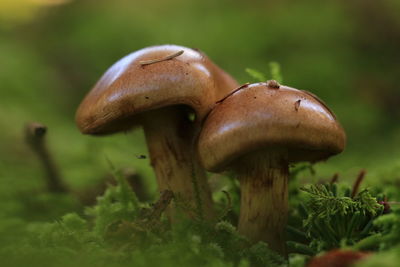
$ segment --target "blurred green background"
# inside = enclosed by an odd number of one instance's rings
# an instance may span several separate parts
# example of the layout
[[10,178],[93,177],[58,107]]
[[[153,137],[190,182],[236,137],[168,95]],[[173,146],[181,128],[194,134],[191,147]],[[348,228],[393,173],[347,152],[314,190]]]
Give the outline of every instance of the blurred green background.
[[400,89],[397,81],[400,75],[400,0],[339,0],[335,1],[243,0],[204,0],[200,1],[168,0],[148,1],[106,0],[0,0],[0,190],[3,216],[30,219],[41,219],[39,206],[44,209],[51,207],[52,202],[45,198],[38,206],[27,205],[19,195],[40,193],[44,188],[43,171],[36,157],[23,141],[23,125],[29,121],[40,121],[49,127],[47,141],[68,186],[77,190],[101,180],[109,171],[107,157],[119,168],[132,166],[145,176],[150,191],[155,195],[154,178],[147,159],[138,159],[136,155],[147,154],[143,135],[140,130],[108,137],[81,136],[74,123],[74,113],[82,98],[107,68],[120,58],[131,52],[147,46],[172,43],[201,49],[214,61],[237,78],[240,83],[254,81],[244,70],[249,67],[267,73],[270,61],[280,62],[284,84],[313,92],[325,101],[337,115],[348,135],[348,145],[344,153],[316,166],[318,177],[328,178],[338,171],[342,180],[352,181],[361,168],[366,168],[368,184],[378,184],[384,181],[400,181]]

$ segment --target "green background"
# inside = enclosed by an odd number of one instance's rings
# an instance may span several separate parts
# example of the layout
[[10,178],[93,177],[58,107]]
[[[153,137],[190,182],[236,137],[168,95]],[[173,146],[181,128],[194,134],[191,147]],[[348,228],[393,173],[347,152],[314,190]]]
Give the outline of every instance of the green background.
[[83,97],[107,68],[120,58],[131,52],[147,46],[162,44],[176,44],[201,49],[215,62],[234,76],[241,83],[255,81],[243,70],[252,68],[268,74],[270,61],[280,62],[285,85],[311,91],[325,101],[336,114],[346,131],[348,137],[347,148],[342,154],[316,166],[318,179],[328,179],[335,173],[339,173],[342,180],[352,182],[360,169],[367,169],[367,185],[380,184],[385,180],[400,181],[400,91],[397,80],[400,75],[400,15],[400,2],[396,0],[360,1],[290,1],[286,0],[262,1],[205,0],[201,1],[165,0],[154,1],[96,0],[74,1],[2,0],[0,8],[0,189],[3,218],[17,218],[23,220],[53,219],[69,209],[64,207],[60,212],[49,213],[52,203],[46,199],[41,200],[38,207],[31,208],[28,200],[21,196],[40,194],[44,189],[43,171],[36,157],[24,142],[23,127],[26,122],[37,121],[48,126],[48,144],[66,182],[75,191],[100,181],[110,170],[105,158],[109,158],[117,168],[132,166],[146,178],[147,185],[154,196],[156,191],[153,174],[147,159],[138,159],[136,155],[147,154],[144,138],[140,129],[126,134],[119,134],[107,137],[94,137],[81,135],[74,124],[74,113]]

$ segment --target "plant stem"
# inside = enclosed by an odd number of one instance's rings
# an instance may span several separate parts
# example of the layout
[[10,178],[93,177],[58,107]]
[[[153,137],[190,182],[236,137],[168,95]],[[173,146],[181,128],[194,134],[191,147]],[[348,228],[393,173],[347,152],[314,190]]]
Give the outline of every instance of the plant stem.
[[[143,126],[149,151],[152,166],[156,174],[158,186],[160,191],[171,190],[177,199],[190,207],[186,213],[191,217],[210,219],[214,218],[214,213],[211,192],[204,169],[199,165],[196,154],[194,151],[193,141],[195,133],[195,129],[192,122],[186,117],[180,107],[170,107],[148,112],[143,116]],[[176,204],[168,207],[167,214],[172,222],[176,216]]]
[[286,252],[284,230],[286,226],[288,209],[288,165],[285,153],[279,152],[276,153],[270,152],[268,153],[260,153],[251,155],[241,159],[241,165],[238,170],[241,187],[241,206],[239,224],[238,229],[240,233],[244,235],[253,242],[264,241],[268,244],[270,248],[286,256]]

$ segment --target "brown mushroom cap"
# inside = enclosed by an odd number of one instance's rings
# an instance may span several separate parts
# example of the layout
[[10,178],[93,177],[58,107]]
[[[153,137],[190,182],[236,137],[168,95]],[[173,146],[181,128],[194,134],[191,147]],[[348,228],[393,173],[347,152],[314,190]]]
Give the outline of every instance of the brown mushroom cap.
[[[196,114],[197,119],[201,120],[209,111],[215,101],[237,85],[235,81],[202,53],[189,48],[173,45],[163,45],[145,48],[135,52],[123,58],[110,67],[88,94],[80,105],[76,114],[76,121],[79,128],[84,134],[106,134],[129,129],[136,125],[140,118],[136,115],[146,111],[173,105],[183,105],[191,107]],[[159,59],[161,61],[151,64],[143,64],[144,62]],[[161,60],[174,55],[179,55],[166,60]],[[181,50],[184,54],[178,54]]]
[[287,150],[289,162],[308,161],[314,162],[325,159],[342,151],[345,145],[345,133],[333,114],[323,102],[310,93],[285,86],[274,87],[272,83],[258,83],[242,88],[225,99],[214,108],[206,119],[199,138],[198,147],[199,155],[204,167],[211,171],[221,171],[232,166],[237,159],[251,152],[272,149]]

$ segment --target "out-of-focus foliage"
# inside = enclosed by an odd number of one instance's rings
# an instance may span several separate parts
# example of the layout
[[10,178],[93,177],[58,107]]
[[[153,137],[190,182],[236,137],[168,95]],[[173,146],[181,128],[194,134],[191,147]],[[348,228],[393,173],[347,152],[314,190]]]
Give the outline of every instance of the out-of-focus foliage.
[[66,4],[72,0],[2,0],[0,3],[0,17],[3,27],[9,27],[13,25],[11,24],[16,24],[28,22],[34,20],[41,8],[48,6],[52,6]]
[[4,259],[3,264],[18,266],[28,265],[35,266],[70,266],[83,263],[87,266],[176,266],[177,264],[185,266],[255,266],[282,266],[286,263],[282,257],[271,251],[265,243],[250,244],[249,241],[239,235],[234,227],[229,222],[221,221],[212,223],[201,221],[190,221],[184,218],[170,229],[164,218],[152,218],[152,211],[157,205],[150,207],[142,207],[124,178],[117,176],[118,185],[109,187],[103,196],[99,197],[96,205],[87,211],[88,217],[84,218],[75,213],[70,213],[53,223],[32,223],[26,229],[17,227],[22,235],[20,239],[9,243],[0,249],[0,258]]

